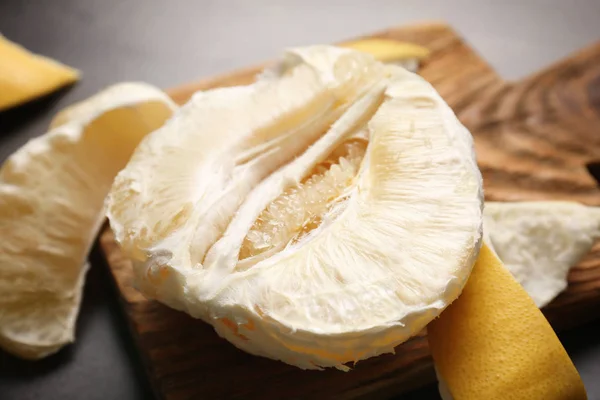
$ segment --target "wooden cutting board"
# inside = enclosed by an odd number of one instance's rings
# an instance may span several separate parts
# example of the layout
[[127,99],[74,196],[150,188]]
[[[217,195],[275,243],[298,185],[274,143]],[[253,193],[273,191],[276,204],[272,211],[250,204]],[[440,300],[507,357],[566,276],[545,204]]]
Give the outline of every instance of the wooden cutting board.
[[[421,67],[420,74],[432,83],[474,135],[479,164],[484,175],[486,200],[516,201],[540,199],[566,199],[600,207],[600,188],[588,169],[598,168],[600,157],[600,43],[582,51],[542,72],[518,82],[505,82],[448,26],[441,24],[427,24],[393,29],[373,35],[418,43],[432,50],[431,58]],[[210,326],[144,297],[133,288],[130,262],[124,258],[108,229],[101,237],[101,243],[122,298],[127,317],[157,396],[162,399],[276,399],[309,398],[313,399],[388,398],[432,381],[435,377],[425,335],[421,334],[398,347],[395,355],[386,355],[358,363],[351,372],[345,373],[336,370],[318,371],[303,371],[282,363],[246,354],[218,337]],[[600,316],[600,242],[570,274],[568,289],[543,311],[556,329],[573,327]],[[170,93],[177,102],[184,103],[195,90],[250,83],[263,65],[174,88]]]

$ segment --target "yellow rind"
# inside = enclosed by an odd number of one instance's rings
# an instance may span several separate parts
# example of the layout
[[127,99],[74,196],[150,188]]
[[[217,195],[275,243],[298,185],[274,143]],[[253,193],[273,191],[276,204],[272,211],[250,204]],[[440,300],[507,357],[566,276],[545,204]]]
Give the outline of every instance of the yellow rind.
[[35,55],[23,47],[12,42],[0,34],[0,111],[22,104],[71,84],[79,79],[79,71],[46,57]]
[[412,43],[386,39],[361,39],[355,41],[345,42],[340,46],[370,54],[379,61],[384,62],[389,62],[401,60],[412,59],[422,60],[428,57],[430,53],[429,49]]
[[437,369],[455,400],[487,399],[534,399],[557,400],[561,399],[578,400],[587,398],[584,386],[574,365],[548,322],[525,291],[511,275],[491,249],[484,243],[470,277],[460,297],[447,308],[439,317],[428,325],[428,335],[430,347]]

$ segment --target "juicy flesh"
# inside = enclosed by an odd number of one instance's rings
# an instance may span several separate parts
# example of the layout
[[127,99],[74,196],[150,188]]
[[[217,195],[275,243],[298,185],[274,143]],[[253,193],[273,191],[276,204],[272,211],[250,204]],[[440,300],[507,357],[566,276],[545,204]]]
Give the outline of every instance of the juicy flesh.
[[240,252],[240,260],[259,255],[268,251],[279,250],[290,242],[294,243],[299,241],[311,231],[319,226],[324,217],[334,205],[343,201],[357,174],[366,150],[367,142],[362,139],[350,139],[339,146],[324,160],[316,165],[305,179],[296,185],[288,188],[278,197],[265,208],[254,223],[245,239]]

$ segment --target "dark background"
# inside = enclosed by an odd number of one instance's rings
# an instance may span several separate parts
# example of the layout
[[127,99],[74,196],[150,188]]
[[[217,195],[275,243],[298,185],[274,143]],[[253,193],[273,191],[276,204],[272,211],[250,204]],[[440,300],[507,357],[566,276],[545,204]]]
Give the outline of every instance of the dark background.
[[[0,113],[0,161],[4,159],[28,139],[44,133],[52,116],[63,107],[85,98],[114,82],[128,80],[146,81],[164,88],[275,57],[283,47],[305,44],[327,43],[401,24],[426,19],[443,19],[449,22],[506,78],[517,78],[528,74],[600,38],[600,0],[558,0],[504,1],[500,7],[493,0],[467,1],[378,1],[372,0],[232,1],[100,0],[96,1],[66,0],[42,1],[0,0],[0,33],[35,52],[55,58],[81,70],[84,78],[76,86],[19,108]],[[91,255],[92,265],[86,285],[82,309],[77,325],[76,343],[39,362],[20,361],[0,351],[0,400],[57,399],[145,399],[153,397],[134,347],[106,265],[96,247]],[[579,329],[562,333],[561,338],[583,378],[591,399],[600,399],[600,320]],[[401,398],[408,399],[438,399],[433,385]]]

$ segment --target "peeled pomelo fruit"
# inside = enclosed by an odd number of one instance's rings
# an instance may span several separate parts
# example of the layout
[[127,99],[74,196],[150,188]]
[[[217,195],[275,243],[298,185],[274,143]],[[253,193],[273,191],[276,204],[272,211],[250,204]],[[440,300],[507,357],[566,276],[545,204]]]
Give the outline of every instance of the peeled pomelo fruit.
[[587,206],[574,202],[559,201],[509,202],[485,202],[484,214],[491,244],[506,267],[532,298],[538,307],[543,307],[567,287],[567,277],[569,270],[587,254],[600,235],[600,208]]
[[572,362],[546,319],[522,287],[510,274],[493,251],[484,243],[470,277],[461,294],[440,316],[429,324],[427,329],[430,348],[445,397],[457,400],[496,399],[516,399],[579,400],[587,398],[583,384]]
[[0,170],[0,251],[0,344],[5,350],[21,357],[35,359],[51,354],[73,340],[75,324],[81,298],[84,276],[87,269],[86,257],[103,220],[103,202],[117,172],[125,165],[136,146],[146,134],[162,125],[173,113],[175,106],[166,94],[151,86],[138,83],[127,83],[113,86],[59,114],[55,119],[49,132],[28,142],[7,159]]
[[459,295],[471,271],[480,247],[483,203],[481,176],[475,161],[471,136],[428,82],[402,68],[377,62],[372,56],[352,50],[326,46],[314,46],[289,51],[280,65],[251,85],[198,92],[166,125],[144,138],[125,169],[119,173],[107,199],[108,217],[120,247],[133,261],[136,284],[145,295],[211,323],[220,335],[247,352],[283,361],[307,370],[328,367],[347,369],[345,364],[388,352],[422,329]]
[[0,34],[0,110],[13,107],[54,91],[79,80],[79,71],[46,57],[33,54],[26,49],[12,42]]

